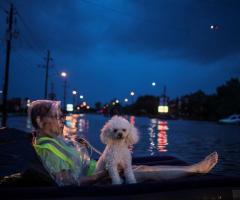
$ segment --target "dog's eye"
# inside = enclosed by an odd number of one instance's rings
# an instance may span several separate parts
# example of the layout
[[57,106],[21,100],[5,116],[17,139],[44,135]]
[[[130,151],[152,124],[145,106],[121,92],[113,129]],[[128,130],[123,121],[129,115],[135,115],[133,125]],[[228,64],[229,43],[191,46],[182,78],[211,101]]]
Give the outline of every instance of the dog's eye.
[[117,131],[117,129],[112,130],[116,133]]
[[126,132],[126,129],[122,129],[123,132]]

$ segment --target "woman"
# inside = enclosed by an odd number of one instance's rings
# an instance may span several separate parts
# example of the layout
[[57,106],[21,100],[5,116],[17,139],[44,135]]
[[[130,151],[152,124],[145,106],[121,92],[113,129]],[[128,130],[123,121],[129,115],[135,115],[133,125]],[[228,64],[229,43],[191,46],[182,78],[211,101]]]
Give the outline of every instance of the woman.
[[[96,162],[90,159],[87,153],[85,146],[77,143],[70,143],[63,138],[64,118],[60,108],[60,102],[47,100],[38,100],[33,102],[32,103],[29,112],[32,124],[35,130],[34,134],[33,145],[44,166],[51,176],[59,186],[70,185],[76,185],[89,184],[102,180],[100,179],[107,176],[106,170],[97,174],[93,171],[95,170]],[[148,180],[173,179],[199,173],[202,174],[208,173],[216,164],[218,160],[218,156],[217,152],[213,152],[200,162],[189,166],[147,166],[143,165],[139,166],[134,166],[134,172],[137,182]]]

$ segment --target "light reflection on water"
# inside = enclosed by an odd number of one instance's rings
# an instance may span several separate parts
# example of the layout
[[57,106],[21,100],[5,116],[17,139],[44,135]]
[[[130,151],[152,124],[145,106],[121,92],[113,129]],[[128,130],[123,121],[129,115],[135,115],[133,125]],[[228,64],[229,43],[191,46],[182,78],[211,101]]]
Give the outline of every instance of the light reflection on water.
[[[127,116],[127,119],[137,127],[140,133],[140,140],[134,147],[133,152],[133,156],[170,155],[175,156],[189,163],[194,163],[199,161],[205,157],[208,154],[216,150],[219,154],[219,163],[214,169],[213,173],[233,175],[240,175],[240,130],[240,126],[228,125],[222,125],[212,122],[189,121],[185,120],[180,120],[162,121],[158,119],[152,119],[141,117]],[[109,118],[101,115],[79,115],[71,118],[72,122],[72,126],[65,130],[65,134],[74,139],[78,136],[86,138],[92,145],[103,152],[104,146],[100,141],[99,134],[100,136],[100,130]],[[31,127],[29,121],[26,120],[26,117],[9,117],[9,127],[11,127],[31,132]]]
[[76,140],[79,137],[86,138],[89,127],[89,121],[85,116],[84,114],[73,114],[75,115],[70,115],[66,116],[66,125],[64,126],[63,133],[64,136],[72,140]]
[[161,152],[167,152],[168,139],[167,135],[168,129],[169,131],[168,122],[166,121],[159,121],[158,119],[157,131],[158,129],[158,140],[157,138],[158,144],[158,151]]
[[167,138],[168,130],[169,130],[168,123],[167,121],[163,121],[156,119],[150,119],[149,128],[148,127],[149,140],[149,144],[148,151],[149,151],[151,156],[155,155],[157,152],[157,151],[161,152],[165,152],[169,151],[167,149],[168,142]]

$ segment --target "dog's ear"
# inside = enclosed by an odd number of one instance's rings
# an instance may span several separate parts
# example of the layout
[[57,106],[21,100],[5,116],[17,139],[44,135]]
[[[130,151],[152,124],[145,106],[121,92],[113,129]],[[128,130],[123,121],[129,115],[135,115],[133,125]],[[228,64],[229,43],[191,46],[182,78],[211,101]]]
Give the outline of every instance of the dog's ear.
[[108,126],[106,124],[101,130],[100,138],[103,144],[107,144],[109,140],[110,130]]
[[129,132],[126,138],[126,142],[128,145],[132,145],[137,143],[139,139],[139,135],[137,130],[134,126],[134,125],[131,124],[130,127]]

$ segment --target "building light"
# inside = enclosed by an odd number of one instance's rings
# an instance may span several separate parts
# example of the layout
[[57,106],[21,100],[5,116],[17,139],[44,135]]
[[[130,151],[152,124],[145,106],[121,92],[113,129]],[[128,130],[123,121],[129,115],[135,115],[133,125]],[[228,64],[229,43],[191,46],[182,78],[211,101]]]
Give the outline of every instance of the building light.
[[31,102],[28,98],[27,103],[27,107],[30,107],[31,103]]
[[73,104],[67,104],[66,107],[66,109],[68,112],[72,112],[73,110]]
[[158,106],[158,112],[161,113],[168,113],[169,111],[169,110],[168,106]]

